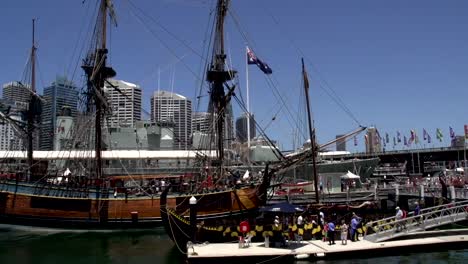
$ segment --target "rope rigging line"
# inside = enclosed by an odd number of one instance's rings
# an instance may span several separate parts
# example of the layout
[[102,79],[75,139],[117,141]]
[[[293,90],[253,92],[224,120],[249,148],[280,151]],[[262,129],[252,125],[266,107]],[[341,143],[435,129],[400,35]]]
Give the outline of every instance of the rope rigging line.
[[[279,82],[274,76],[268,75],[264,75],[268,86],[273,89],[273,94],[276,99],[279,103],[272,108],[278,105],[280,106],[275,115],[269,123],[271,123],[276,120],[277,115],[284,107],[286,110],[286,119],[290,126],[298,126],[297,121],[294,117],[298,114],[295,115],[291,112],[286,101],[289,101],[289,97],[285,94],[283,95],[278,89]],[[237,18],[236,12],[230,9],[229,11],[236,27],[246,43],[254,43],[248,37],[246,31],[242,28],[241,24]],[[254,44],[250,46],[255,46]]]
[[[184,62],[170,46],[170,45],[165,42],[159,35],[146,24],[141,16],[129,9],[129,12],[143,25],[145,29],[163,45],[171,54],[172,55],[182,62],[182,64],[197,80],[201,81],[202,79],[193,71],[189,65]],[[201,56],[198,52],[196,55]]]
[[278,19],[274,17],[272,13],[268,11],[268,8],[264,8],[263,11],[267,12],[270,17],[278,27],[277,28],[281,31],[281,35],[286,36],[290,43],[292,47],[296,50],[298,54],[306,60],[311,67],[317,74],[319,82],[319,87],[323,89],[337,105],[355,121],[357,125],[362,125],[359,121],[351,111],[341,99],[336,92],[326,80],[322,75],[318,68],[305,54],[295,43],[288,33],[283,30],[281,30],[281,26]]

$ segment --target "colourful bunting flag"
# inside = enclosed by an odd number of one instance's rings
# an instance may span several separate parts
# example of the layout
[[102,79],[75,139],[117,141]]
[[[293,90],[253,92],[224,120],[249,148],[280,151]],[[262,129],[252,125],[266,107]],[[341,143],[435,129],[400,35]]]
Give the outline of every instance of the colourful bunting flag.
[[443,136],[441,129],[437,128],[436,131],[436,138],[441,142],[442,142]]

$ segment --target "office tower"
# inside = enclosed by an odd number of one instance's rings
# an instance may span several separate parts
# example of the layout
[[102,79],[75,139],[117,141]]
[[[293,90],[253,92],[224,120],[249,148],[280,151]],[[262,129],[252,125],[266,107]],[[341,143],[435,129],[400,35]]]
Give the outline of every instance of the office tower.
[[[164,129],[168,127],[173,129],[173,148],[181,150],[189,148],[191,144],[192,126],[192,108],[191,101],[182,95],[166,91],[158,91],[153,93],[151,100],[151,121],[161,123],[161,131],[165,131]],[[165,136],[170,137],[170,134]]]
[[104,89],[111,111],[111,115],[106,119],[108,120],[107,124],[111,127],[134,127],[137,121],[141,121],[141,115],[142,107],[141,109],[142,92],[141,88],[135,84],[120,80],[109,80],[109,83],[105,83]]
[[55,81],[49,86],[44,89],[44,94],[43,109],[41,117],[40,146],[40,150],[52,150],[53,146],[54,136],[56,132],[57,117],[63,108],[69,108],[71,117],[75,118],[77,114],[78,100],[78,94],[77,87],[70,81],[63,77],[57,77]]
[[374,127],[369,127],[367,130],[365,142],[366,144],[366,152],[369,153],[375,153],[380,152],[382,151],[381,144],[381,139],[379,134],[376,128]]
[[[346,139],[344,138],[340,140],[337,140],[336,143],[336,151],[346,151]],[[344,136],[345,135],[336,135],[336,139],[338,139]]]
[[27,84],[22,84],[19,82],[10,82],[3,85],[2,98],[4,99],[13,101],[18,102],[25,102],[25,103],[29,102],[30,95],[31,95],[29,90],[31,85]]
[[194,112],[192,116],[192,131],[194,132],[211,133],[212,130],[213,132],[213,127],[211,123],[212,122],[211,118],[211,114],[207,112]]
[[[25,134],[11,123],[6,121],[2,121],[4,122],[0,122],[0,150],[23,150],[23,142]],[[11,119],[16,120],[21,120],[20,116],[10,116]]]
[[[247,120],[248,116],[247,113],[243,113],[236,121],[236,138],[238,141],[243,143],[247,141]],[[251,115],[250,118],[250,139],[252,140],[256,135],[255,124],[255,120],[253,115]]]

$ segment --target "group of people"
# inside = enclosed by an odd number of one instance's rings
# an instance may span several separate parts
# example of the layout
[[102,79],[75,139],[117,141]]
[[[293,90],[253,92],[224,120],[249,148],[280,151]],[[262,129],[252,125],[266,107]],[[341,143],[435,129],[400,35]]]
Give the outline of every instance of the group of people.
[[[408,214],[407,211],[403,210],[398,205],[395,209],[396,211],[395,220],[397,221],[396,226],[396,232],[399,232],[406,228],[406,223],[402,220],[406,218]],[[415,206],[413,214],[413,216],[417,216],[420,215],[421,211],[421,208],[418,202],[415,202]],[[416,217],[417,221],[416,225],[420,225],[422,221],[422,216],[421,216],[417,218]]]
[[[347,245],[348,234],[352,242],[359,241],[358,234],[358,229],[362,221],[362,218],[357,216],[353,211],[351,219],[349,226],[344,219],[341,220],[341,224],[339,227],[341,241],[342,245]],[[335,234],[337,227],[334,221],[325,222],[324,229],[324,234],[323,241],[328,241],[330,246],[335,244],[335,238],[336,234]]]

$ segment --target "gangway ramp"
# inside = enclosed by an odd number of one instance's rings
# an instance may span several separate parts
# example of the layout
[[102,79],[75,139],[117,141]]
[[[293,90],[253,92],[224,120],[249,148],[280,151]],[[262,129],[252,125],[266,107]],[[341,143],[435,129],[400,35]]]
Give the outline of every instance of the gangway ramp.
[[400,237],[408,236],[408,235],[445,225],[458,222],[465,220],[468,220],[468,201],[461,201],[422,209],[419,215],[414,215],[414,212],[409,213],[407,218],[397,220],[395,216],[367,223],[366,226],[366,234],[364,239],[374,242],[381,242],[391,240]]

